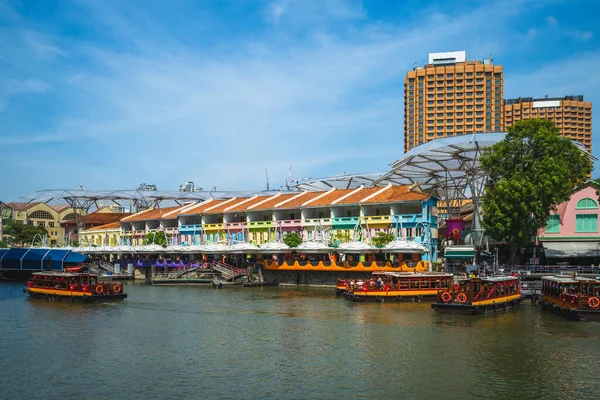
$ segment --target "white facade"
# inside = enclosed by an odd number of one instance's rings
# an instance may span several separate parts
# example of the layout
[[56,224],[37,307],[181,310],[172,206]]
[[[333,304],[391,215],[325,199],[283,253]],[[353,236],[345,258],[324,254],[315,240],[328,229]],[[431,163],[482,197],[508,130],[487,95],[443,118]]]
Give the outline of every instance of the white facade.
[[456,51],[453,52],[429,53],[429,64],[438,65],[451,64],[461,62],[466,62],[466,51]]

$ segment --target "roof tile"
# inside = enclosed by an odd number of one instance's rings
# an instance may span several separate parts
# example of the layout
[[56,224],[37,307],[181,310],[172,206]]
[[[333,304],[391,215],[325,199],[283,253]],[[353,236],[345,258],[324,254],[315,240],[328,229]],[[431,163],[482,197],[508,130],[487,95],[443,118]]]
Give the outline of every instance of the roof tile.
[[356,205],[360,203],[360,201],[377,192],[382,190],[382,187],[370,187],[368,188],[364,188],[341,200],[334,205],[342,205],[340,204],[349,205]]
[[220,204],[216,207],[206,210],[205,214],[218,214],[222,213],[227,209],[231,207],[236,207],[245,204],[250,201],[251,197],[242,197],[244,198],[240,198],[232,199],[232,201],[224,202]]
[[[331,205],[331,203],[349,193],[357,189],[337,189],[325,194],[324,196],[318,199],[307,204],[306,207],[320,207],[327,206]],[[323,195],[323,192],[318,193]]]
[[426,200],[430,198],[430,196],[423,193],[418,192],[410,190],[410,186],[406,185],[402,186],[391,186],[386,190],[371,198],[362,203],[387,203],[407,201],[411,201]]
[[300,208],[301,205],[310,200],[324,193],[324,192],[320,191],[318,192],[305,192],[300,196],[299,197],[289,201],[282,205],[276,208],[279,209],[291,209]]
[[257,206],[252,208],[251,211],[262,210],[269,210],[274,209],[277,204],[284,202],[293,198],[294,197],[299,195],[299,193],[295,193],[291,194],[281,194],[277,196],[275,196],[261,204],[257,205]]
[[274,196],[272,195],[265,195],[261,196],[257,196],[253,198],[249,201],[245,203],[236,205],[226,210],[227,213],[234,212],[239,212],[246,211],[253,205],[257,204],[270,198]]

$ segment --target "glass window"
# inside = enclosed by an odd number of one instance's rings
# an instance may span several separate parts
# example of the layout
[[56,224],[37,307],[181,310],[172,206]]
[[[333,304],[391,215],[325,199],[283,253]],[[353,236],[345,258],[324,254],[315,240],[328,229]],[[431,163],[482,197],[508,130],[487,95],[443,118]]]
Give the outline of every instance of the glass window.
[[598,214],[576,214],[576,232],[580,233],[581,232],[598,232]]

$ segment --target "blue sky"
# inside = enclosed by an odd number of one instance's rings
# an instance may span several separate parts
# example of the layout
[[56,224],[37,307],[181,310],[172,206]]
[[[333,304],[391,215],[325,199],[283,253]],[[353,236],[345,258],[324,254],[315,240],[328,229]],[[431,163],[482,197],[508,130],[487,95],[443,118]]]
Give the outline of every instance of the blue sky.
[[[140,182],[153,183],[160,189],[176,189],[186,181],[194,181],[197,186],[227,190],[262,190],[267,167],[272,189],[284,184],[291,164],[293,179],[384,170],[403,153],[403,77],[408,69],[425,63],[429,52],[467,50],[469,58],[480,59],[492,55],[495,63],[505,66],[505,97],[581,94],[594,103],[593,115],[600,104],[600,53],[599,48],[600,4],[594,0],[529,0],[478,1],[292,0],[253,1],[147,0],[143,1],[99,0],[0,0],[0,200],[9,201],[34,194],[36,190],[84,187],[88,189],[135,189]],[[594,121],[594,155],[600,159],[598,121]]]

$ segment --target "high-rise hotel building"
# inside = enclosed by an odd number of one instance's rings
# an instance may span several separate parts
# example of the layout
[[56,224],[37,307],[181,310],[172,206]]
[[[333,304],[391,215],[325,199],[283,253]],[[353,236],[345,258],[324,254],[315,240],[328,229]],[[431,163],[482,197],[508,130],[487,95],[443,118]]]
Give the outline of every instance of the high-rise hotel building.
[[416,146],[437,138],[484,132],[499,132],[504,130],[503,93],[504,80],[502,66],[493,65],[491,58],[480,61],[466,61],[466,51],[429,53],[429,62],[423,67],[416,67],[407,73],[404,82],[404,148],[405,152]]
[[548,119],[553,121],[560,130],[562,135],[583,144],[590,153],[592,149],[592,102],[584,102],[583,95],[576,95],[557,98],[528,98],[506,99],[504,105],[504,122],[506,127],[513,125],[516,121],[532,118]]

